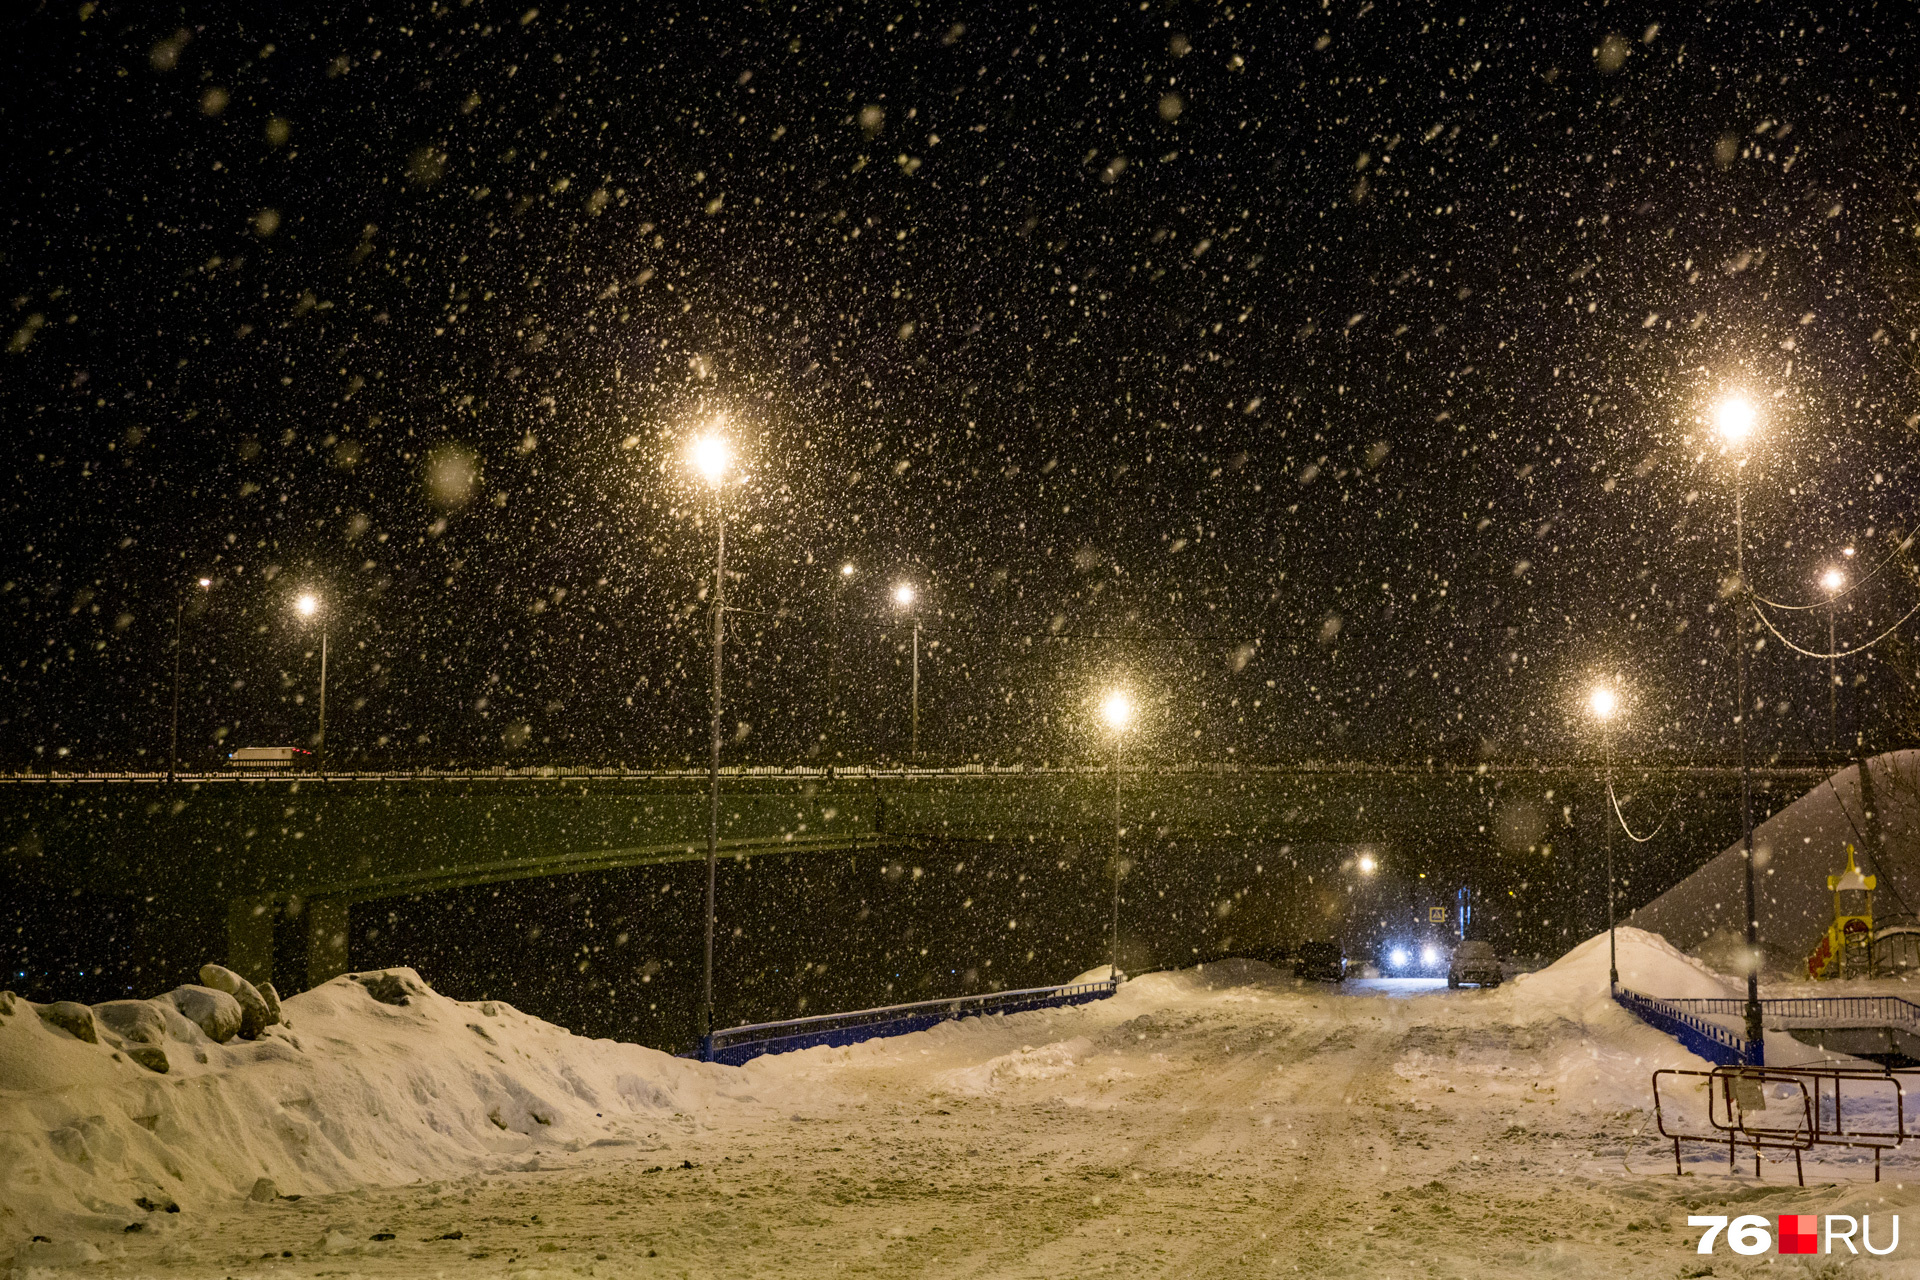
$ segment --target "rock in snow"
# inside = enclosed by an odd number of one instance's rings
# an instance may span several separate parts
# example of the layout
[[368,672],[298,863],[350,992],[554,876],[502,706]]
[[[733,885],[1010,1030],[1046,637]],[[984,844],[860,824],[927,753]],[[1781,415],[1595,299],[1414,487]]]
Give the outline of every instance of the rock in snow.
[[51,1025],[61,1028],[78,1039],[88,1043],[98,1043],[98,1036],[92,1010],[85,1005],[70,1001],[59,1001],[39,1008],[39,1016]]
[[222,966],[210,963],[200,967],[199,976],[203,986],[232,995],[240,1007],[241,1015],[240,1035],[253,1040],[268,1026],[276,1024],[279,1020],[277,1009],[267,1003],[262,993],[250,982],[233,971]]
[[232,1038],[241,1030],[243,1015],[239,1002],[229,993],[204,986],[185,984],[168,993],[167,997],[183,1015],[199,1027],[213,1042],[224,1043]]
[[163,1046],[167,1033],[167,1022],[160,1007],[153,1001],[122,1000],[106,1002],[93,1007],[94,1016],[107,1033],[119,1041],[118,1048],[131,1059],[150,1070],[164,1074],[170,1070],[170,1061]]

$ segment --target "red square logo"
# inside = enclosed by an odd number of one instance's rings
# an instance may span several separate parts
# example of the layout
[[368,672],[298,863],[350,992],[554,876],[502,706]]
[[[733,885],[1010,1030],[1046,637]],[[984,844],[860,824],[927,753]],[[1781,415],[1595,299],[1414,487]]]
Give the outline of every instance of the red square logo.
[[1779,1215],[1778,1220],[1778,1253],[1783,1254],[1817,1254],[1817,1215],[1803,1214],[1799,1215]]

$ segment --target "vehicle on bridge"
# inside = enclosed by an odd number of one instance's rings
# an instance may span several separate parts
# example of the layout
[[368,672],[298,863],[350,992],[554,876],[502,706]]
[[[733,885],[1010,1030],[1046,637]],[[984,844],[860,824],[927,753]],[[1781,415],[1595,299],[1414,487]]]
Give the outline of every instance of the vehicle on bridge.
[[249,747],[239,748],[229,753],[228,760],[230,767],[256,769],[292,769],[307,762],[302,757],[311,758],[312,752],[293,746]]

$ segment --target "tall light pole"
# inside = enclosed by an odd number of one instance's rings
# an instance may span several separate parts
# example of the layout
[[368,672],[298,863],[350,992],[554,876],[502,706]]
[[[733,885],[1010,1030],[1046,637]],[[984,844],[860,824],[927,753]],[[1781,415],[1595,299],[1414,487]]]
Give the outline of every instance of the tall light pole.
[[1613,851],[1613,787],[1611,765],[1610,722],[1617,709],[1617,698],[1611,688],[1602,685],[1594,688],[1589,697],[1589,710],[1600,725],[1603,746],[1604,778],[1607,800],[1607,810],[1605,814],[1606,896],[1609,943],[1609,972],[1610,990],[1619,987],[1615,917],[1615,875]]
[[[183,587],[177,596],[174,641],[174,660],[171,705],[171,722],[170,745],[167,781],[169,785],[175,783],[177,771],[180,700],[183,648],[183,616],[188,593]],[[210,589],[212,583],[210,578],[202,577],[197,580],[197,585],[203,591]]]
[[1828,593],[1829,641],[1829,750],[1837,750],[1837,690],[1839,682],[1837,673],[1836,614],[1837,596],[1845,584],[1845,575],[1837,568],[1829,568],[1822,577],[1822,585]]
[[839,696],[841,653],[845,633],[844,614],[846,593],[857,571],[853,562],[843,562],[836,575],[839,583],[834,595],[828,669],[827,727],[822,736],[822,747],[827,757],[827,766],[830,777],[836,756],[836,745],[841,742]]
[[720,803],[720,760],[722,745],[723,665],[725,598],[725,514],[723,487],[732,462],[732,450],[725,438],[711,433],[693,443],[691,462],[712,489],[716,539],[713,603],[709,823],[707,847],[702,1002],[699,1024],[702,1060],[712,1061],[714,936],[716,924],[717,862]]
[[329,621],[320,599],[311,592],[298,596],[294,607],[304,618],[319,616],[321,624],[321,660],[319,686],[318,733],[316,741],[316,764],[319,772],[324,774],[326,766],[326,707],[328,660]]
[[1122,842],[1122,764],[1125,733],[1134,719],[1134,707],[1130,697],[1123,689],[1113,689],[1106,694],[1101,706],[1102,716],[1113,738],[1113,837],[1110,942],[1110,981],[1118,982],[1117,956]]
[[1747,462],[1748,444],[1756,426],[1756,414],[1750,403],[1738,396],[1722,401],[1716,408],[1716,425],[1729,453],[1734,454],[1735,546],[1736,550],[1733,636],[1737,654],[1737,722],[1741,774],[1747,958],[1747,995],[1744,1020],[1747,1041],[1758,1046],[1764,1038],[1757,980],[1760,958],[1754,873],[1754,850],[1749,752],[1748,650],[1744,637],[1749,594],[1744,572],[1744,468]]
[[896,587],[893,597],[897,606],[911,611],[913,623],[911,650],[911,720],[909,761],[918,762],[919,695],[919,655],[921,632],[921,618],[916,606],[917,593],[911,585],[902,583]]

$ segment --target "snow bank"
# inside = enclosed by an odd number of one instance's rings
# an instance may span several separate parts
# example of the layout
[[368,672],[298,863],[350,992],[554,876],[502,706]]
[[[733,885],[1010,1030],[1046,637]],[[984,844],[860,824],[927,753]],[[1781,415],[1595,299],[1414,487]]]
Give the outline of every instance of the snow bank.
[[[1576,946],[1548,968],[1517,976],[1513,981],[1515,1011],[1537,1021],[1559,1018],[1590,1024],[1606,1011],[1617,1008],[1609,992],[1609,937],[1603,932]],[[1639,928],[1622,927],[1617,930],[1617,961],[1621,985],[1642,994],[1666,998],[1721,998],[1740,994],[1745,990],[1669,944],[1663,937]]]
[[273,1180],[257,1194],[305,1194],[450,1176],[598,1144],[626,1145],[666,1114],[712,1103],[729,1073],[633,1045],[585,1039],[497,1002],[462,1003],[438,995],[409,968],[343,977],[285,1002],[286,1025],[270,1028],[257,1040],[214,1043],[182,1018],[169,1023],[166,1075],[135,1064],[109,1042],[88,1043],[36,1016],[36,1006],[14,998],[0,1028],[0,1245],[89,1227],[119,1232],[154,1212],[137,1203],[190,1210],[254,1192],[259,1178]]

